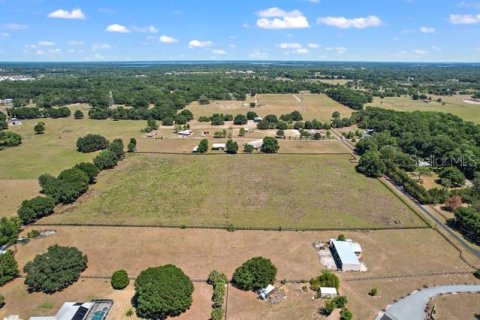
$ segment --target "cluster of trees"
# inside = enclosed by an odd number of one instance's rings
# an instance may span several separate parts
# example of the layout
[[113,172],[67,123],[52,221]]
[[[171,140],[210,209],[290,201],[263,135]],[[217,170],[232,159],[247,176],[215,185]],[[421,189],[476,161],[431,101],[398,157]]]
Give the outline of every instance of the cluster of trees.
[[337,87],[329,89],[326,92],[327,95],[334,100],[350,108],[356,110],[360,110],[364,108],[364,104],[373,102],[373,97],[367,93],[354,90],[341,86],[337,86]]
[[337,289],[338,290],[340,285],[340,281],[339,279],[335,274],[328,270],[323,270],[320,276],[317,277],[310,280],[310,286],[313,291],[317,292],[319,291],[321,287],[333,287]]
[[242,290],[258,290],[264,288],[269,284],[272,284],[274,281],[277,273],[277,269],[270,260],[262,257],[255,257],[248,260],[235,270],[232,279],[232,283],[237,287]]
[[96,167],[101,170],[110,169],[114,168],[117,164],[124,156],[124,147],[122,139],[114,139],[109,145],[107,149],[102,151],[94,158],[93,162]]
[[19,273],[18,267],[18,263],[16,261],[12,252],[8,251],[1,255],[0,256],[0,287],[18,277]]
[[[290,114],[280,116],[280,120],[276,115],[268,115],[264,117],[261,121],[257,123],[257,129],[262,130],[274,129],[283,130],[291,129],[302,130],[304,129],[309,130],[313,129],[316,130],[326,129],[327,130],[331,129],[331,124],[326,122],[324,124],[316,119],[310,121],[292,120],[295,119],[303,119],[302,115],[297,111],[295,111]],[[297,115],[292,117],[292,114]],[[284,120],[289,120],[288,122]]]
[[164,266],[146,269],[140,273],[135,282],[135,288],[136,294],[134,299],[137,313],[140,317],[152,319],[163,319],[173,316],[177,316],[189,309],[192,303],[192,296],[194,289],[191,279],[179,268],[173,265],[164,265]]
[[72,111],[68,107],[50,108],[25,107],[24,107],[17,108],[7,108],[7,113],[11,118],[26,119],[49,118],[63,118],[70,117]]
[[20,231],[21,223],[20,219],[17,217],[12,217],[10,218],[6,217],[2,217],[0,220],[0,246],[7,245],[11,245],[17,242],[18,235]]
[[76,248],[72,247],[64,247],[55,245],[48,248],[47,252],[36,256],[33,261],[28,262],[25,266],[23,270],[26,274],[25,282],[30,292],[41,292],[51,294],[66,288],[78,280],[81,274],[87,267],[88,260],[86,255]]
[[18,210],[17,214],[22,223],[26,225],[32,223],[41,218],[48,215],[53,214],[55,206],[55,200],[49,196],[45,197],[39,196],[28,200],[24,200]]
[[88,134],[87,136],[81,137],[78,138],[76,143],[77,149],[77,151],[84,153],[94,152],[97,151],[107,149],[109,142],[106,138],[100,135],[96,134]]
[[18,134],[10,131],[2,130],[4,131],[0,131],[0,150],[2,150],[9,147],[14,147],[19,145],[22,143],[22,139],[21,135]]
[[210,272],[207,283],[213,286],[213,291],[212,299],[213,303],[212,305],[211,320],[222,320],[225,313],[223,309],[223,305],[225,298],[226,287],[228,282],[227,276],[223,273],[213,270],[215,271]]
[[2,112],[0,110],[0,131],[5,130],[9,129],[8,128],[8,124],[6,120],[7,119],[6,115]]
[[460,231],[463,235],[471,241],[480,246],[480,212],[477,208],[473,207],[466,208],[460,207],[455,212],[455,219],[451,223],[454,227]]

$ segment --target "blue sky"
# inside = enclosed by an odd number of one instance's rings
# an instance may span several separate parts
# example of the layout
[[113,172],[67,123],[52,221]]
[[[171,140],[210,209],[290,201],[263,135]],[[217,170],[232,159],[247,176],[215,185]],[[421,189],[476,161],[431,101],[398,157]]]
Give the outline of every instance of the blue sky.
[[0,61],[90,61],[135,60],[279,60],[352,61],[441,61],[480,62],[480,1],[442,0],[318,0],[138,0],[134,1],[90,0],[0,0]]

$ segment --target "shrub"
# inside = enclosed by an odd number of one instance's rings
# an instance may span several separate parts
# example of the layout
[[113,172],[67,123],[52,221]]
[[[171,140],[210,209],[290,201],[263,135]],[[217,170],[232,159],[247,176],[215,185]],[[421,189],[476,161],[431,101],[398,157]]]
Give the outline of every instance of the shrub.
[[226,144],[226,152],[230,154],[235,154],[238,152],[239,146],[238,148],[238,143],[230,139],[229,139]]
[[54,210],[55,206],[55,201],[52,197],[45,197],[39,196],[32,199],[23,201],[17,213],[24,225],[29,224],[45,216],[52,214]]
[[79,152],[86,153],[93,152],[106,149],[107,148],[109,144],[108,140],[104,137],[100,135],[94,134],[89,134],[86,136],[78,138],[76,145]]
[[242,125],[247,123],[248,121],[247,117],[245,115],[239,114],[237,115],[236,115],[233,121],[234,124],[237,125]]
[[84,117],[84,115],[82,111],[80,110],[76,110],[74,113],[74,118],[78,120],[79,119],[83,119]]
[[130,280],[128,276],[128,273],[124,270],[118,270],[113,273],[111,279],[111,284],[113,288],[117,290],[121,290],[125,288],[129,285]]
[[22,142],[22,138],[19,134],[9,131],[0,131],[0,150],[8,147],[12,147],[20,145]]
[[378,294],[378,290],[377,288],[373,288],[367,293],[371,296],[376,296]]
[[165,117],[167,118],[162,119],[162,125],[165,126],[173,126],[174,124],[174,118],[170,117]]
[[340,283],[339,278],[329,270],[323,270],[321,275],[318,277],[314,278],[310,280],[311,289],[315,291],[317,291],[322,287],[334,287],[338,290]]
[[339,234],[337,238],[337,241],[345,241],[347,240],[344,234]]
[[254,147],[253,146],[249,144],[245,144],[244,147],[244,152],[248,153],[252,153],[254,149]]
[[115,139],[109,144],[108,149],[114,153],[118,159],[119,160],[123,158],[125,153],[124,150],[124,145],[122,139]]
[[59,174],[58,179],[66,183],[72,187],[77,191],[79,195],[83,194],[88,188],[90,179],[89,175],[82,170],[78,168],[74,167],[74,168],[64,170]]
[[10,218],[6,217],[2,217],[1,219],[0,217],[0,246],[2,246],[6,244],[10,245],[16,243],[20,230],[21,222],[19,218],[15,217]]
[[25,282],[30,292],[35,292],[54,293],[63,290],[78,280],[81,274],[87,267],[88,260],[86,255],[76,248],[72,247],[63,247],[55,245],[48,248],[47,252],[36,256],[33,261],[28,262],[23,269],[26,274]]
[[477,279],[480,279],[480,269],[476,270],[473,274]]
[[35,229],[32,230],[27,233],[27,237],[30,239],[32,238],[36,238],[40,236],[40,231],[39,231]]
[[4,285],[10,281],[14,279],[19,276],[18,264],[15,259],[13,254],[11,251],[7,251],[7,252],[1,255],[0,256],[0,287]]
[[177,316],[189,309],[192,303],[192,294],[194,289],[193,284],[189,277],[180,269],[173,265],[166,265],[159,267],[147,269],[141,272],[135,282],[136,298],[136,307],[138,315],[144,318],[161,319],[171,316]]
[[211,316],[211,320],[222,320],[225,314],[223,309],[219,307],[215,307],[212,309]]
[[101,152],[94,158],[93,163],[101,170],[110,169],[116,166],[118,162],[118,160],[117,155],[113,152],[109,150],[105,150]]
[[250,111],[248,111],[246,116],[248,120],[253,120],[258,116],[256,112]]
[[226,284],[228,281],[227,277],[225,274],[215,270],[214,270],[210,272],[210,273],[207,280],[207,283],[213,286],[215,286],[221,283]]
[[45,130],[46,127],[44,122],[39,122],[35,124],[34,128],[34,132],[37,134],[43,134]]
[[264,153],[277,153],[280,147],[279,148],[278,140],[274,138],[270,137],[265,137],[263,140],[263,144],[261,148],[261,151]]
[[257,290],[265,287],[269,284],[273,283],[277,272],[277,270],[270,260],[262,257],[255,257],[243,263],[242,266],[238,267],[233,275],[232,282],[239,288],[243,290]]
[[85,162],[74,165],[76,166],[74,167],[82,171],[88,176],[90,185],[91,184],[94,183],[99,172],[100,172],[99,168],[92,163],[88,163]]
[[349,309],[345,308],[341,311],[341,313],[340,320],[349,320],[353,319],[353,315],[351,311]]
[[5,305],[5,300],[4,296],[0,294],[0,309],[4,307]]
[[198,147],[197,151],[200,153],[206,153],[208,150],[208,140],[206,139],[202,139],[199,144]]

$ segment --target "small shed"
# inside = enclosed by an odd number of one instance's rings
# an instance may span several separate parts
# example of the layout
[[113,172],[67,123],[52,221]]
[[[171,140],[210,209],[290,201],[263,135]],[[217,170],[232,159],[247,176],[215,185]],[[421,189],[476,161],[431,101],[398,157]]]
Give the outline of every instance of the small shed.
[[225,150],[226,148],[226,144],[222,143],[217,143],[212,145],[212,150]]
[[262,300],[266,300],[271,293],[275,290],[275,286],[269,284],[266,288],[262,289],[259,290],[258,293],[260,299]]
[[332,298],[338,296],[338,293],[336,288],[334,287],[320,287],[320,290],[319,290],[321,298]]
[[198,151],[198,146],[195,146],[192,150],[193,153],[197,153]]
[[190,136],[192,133],[192,131],[188,130],[185,130],[177,132],[178,135],[183,136]]
[[264,119],[262,117],[258,117],[258,116],[254,118],[254,122],[260,122]]

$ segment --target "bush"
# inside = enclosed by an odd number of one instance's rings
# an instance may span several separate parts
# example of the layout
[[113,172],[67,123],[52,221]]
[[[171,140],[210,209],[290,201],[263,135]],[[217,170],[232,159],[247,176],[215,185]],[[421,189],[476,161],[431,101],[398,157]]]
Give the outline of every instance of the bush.
[[36,256],[33,261],[28,262],[25,266],[23,271],[26,273],[25,284],[27,285],[30,292],[35,292],[54,293],[63,290],[78,280],[81,274],[87,267],[88,260],[86,255],[76,248],[72,247],[63,247],[55,245],[48,248],[47,252]]
[[76,168],[82,171],[88,176],[90,185],[91,184],[94,183],[99,172],[100,172],[99,168],[92,163],[87,163],[83,162],[83,163],[76,164],[74,168]]
[[162,125],[165,126],[173,126],[174,124],[174,118],[170,117],[165,117],[167,118],[162,119]]
[[85,192],[88,188],[90,179],[89,175],[80,169],[75,167],[73,168],[64,170],[59,174],[58,179],[63,181],[71,187],[77,192],[79,196]]
[[80,110],[76,110],[74,113],[74,119],[83,119],[84,117],[84,115],[82,111]]
[[369,177],[376,178],[383,176],[387,169],[383,161],[382,161],[378,152],[368,151],[362,155],[358,164],[356,167],[357,171],[364,174]]
[[228,280],[226,275],[225,274],[215,270],[214,270],[210,272],[210,273],[207,280],[207,283],[213,286],[215,286],[221,283],[223,284],[227,284]]
[[43,134],[45,130],[46,127],[44,122],[39,122],[35,124],[34,128],[34,132],[37,134]]
[[338,277],[330,271],[328,270],[323,270],[321,275],[318,277],[314,278],[310,280],[311,289],[315,291],[317,291],[322,287],[334,287],[338,290],[340,283],[340,281]]
[[249,260],[242,264],[242,266],[238,267],[233,275],[232,282],[239,288],[243,290],[257,290],[265,287],[269,284],[273,283],[277,272],[277,270],[270,260],[262,257],[256,257]]
[[110,169],[116,166],[118,162],[118,160],[117,155],[113,152],[109,150],[105,150],[101,152],[94,158],[93,163],[101,170]]
[[202,139],[199,144],[198,147],[197,151],[200,153],[206,153],[208,150],[208,140],[206,139]]
[[234,124],[237,125],[242,125],[247,123],[248,121],[247,117],[245,115],[239,114],[237,115],[236,115],[233,121]]
[[256,112],[250,111],[248,111],[246,116],[248,120],[253,120],[258,116]]
[[22,138],[19,134],[9,131],[0,131],[0,150],[8,147],[12,147],[20,145],[22,142]]
[[254,149],[254,147],[253,146],[249,144],[245,144],[244,147],[244,152],[248,153],[252,153]]
[[480,269],[476,270],[473,274],[477,279],[480,279]]
[[111,279],[111,284],[113,288],[117,290],[121,290],[125,288],[129,285],[130,280],[128,276],[128,273],[124,270],[118,270],[113,273]]
[[4,296],[0,294],[0,309],[4,307],[5,305],[5,300]]
[[378,290],[377,288],[373,288],[367,293],[371,296],[376,296],[378,294]]
[[277,153],[279,149],[279,147],[278,140],[274,138],[270,137],[265,137],[263,140],[263,144],[261,148],[261,151],[264,153]]
[[15,217],[9,218],[5,217],[1,217],[3,218],[0,218],[0,246],[2,246],[6,244],[11,245],[15,243],[16,243],[20,230],[21,222],[19,218]]
[[212,310],[211,315],[211,320],[222,320],[225,314],[222,308],[216,307],[215,306]]
[[0,287],[4,285],[10,281],[14,279],[19,276],[18,264],[15,259],[13,254],[11,251],[7,251],[7,252],[1,255],[0,256]]
[[345,308],[341,311],[341,313],[340,320],[349,320],[353,319],[353,315],[351,311],[349,309]]
[[119,161],[121,159],[123,158],[125,153],[124,150],[124,145],[122,139],[115,139],[109,144],[108,149],[108,150],[112,151],[117,157]]
[[86,153],[93,152],[106,149],[107,148],[109,144],[108,140],[104,137],[100,135],[94,134],[89,134],[86,136],[78,138],[76,145],[79,152]]
[[159,267],[147,269],[141,272],[135,282],[135,286],[136,294],[135,299],[137,312],[139,316],[144,318],[161,319],[171,316],[177,316],[189,309],[192,303],[192,294],[194,289],[193,284],[189,277],[180,269],[173,265],[166,265]]
[[238,148],[238,143],[230,139],[229,139],[226,144],[226,152],[229,154],[235,154],[238,152],[239,146]]
[[55,200],[49,196],[45,197],[39,196],[32,199],[23,201],[17,213],[21,221],[26,225],[32,223],[41,218],[48,215],[52,214],[54,210],[55,206]]

